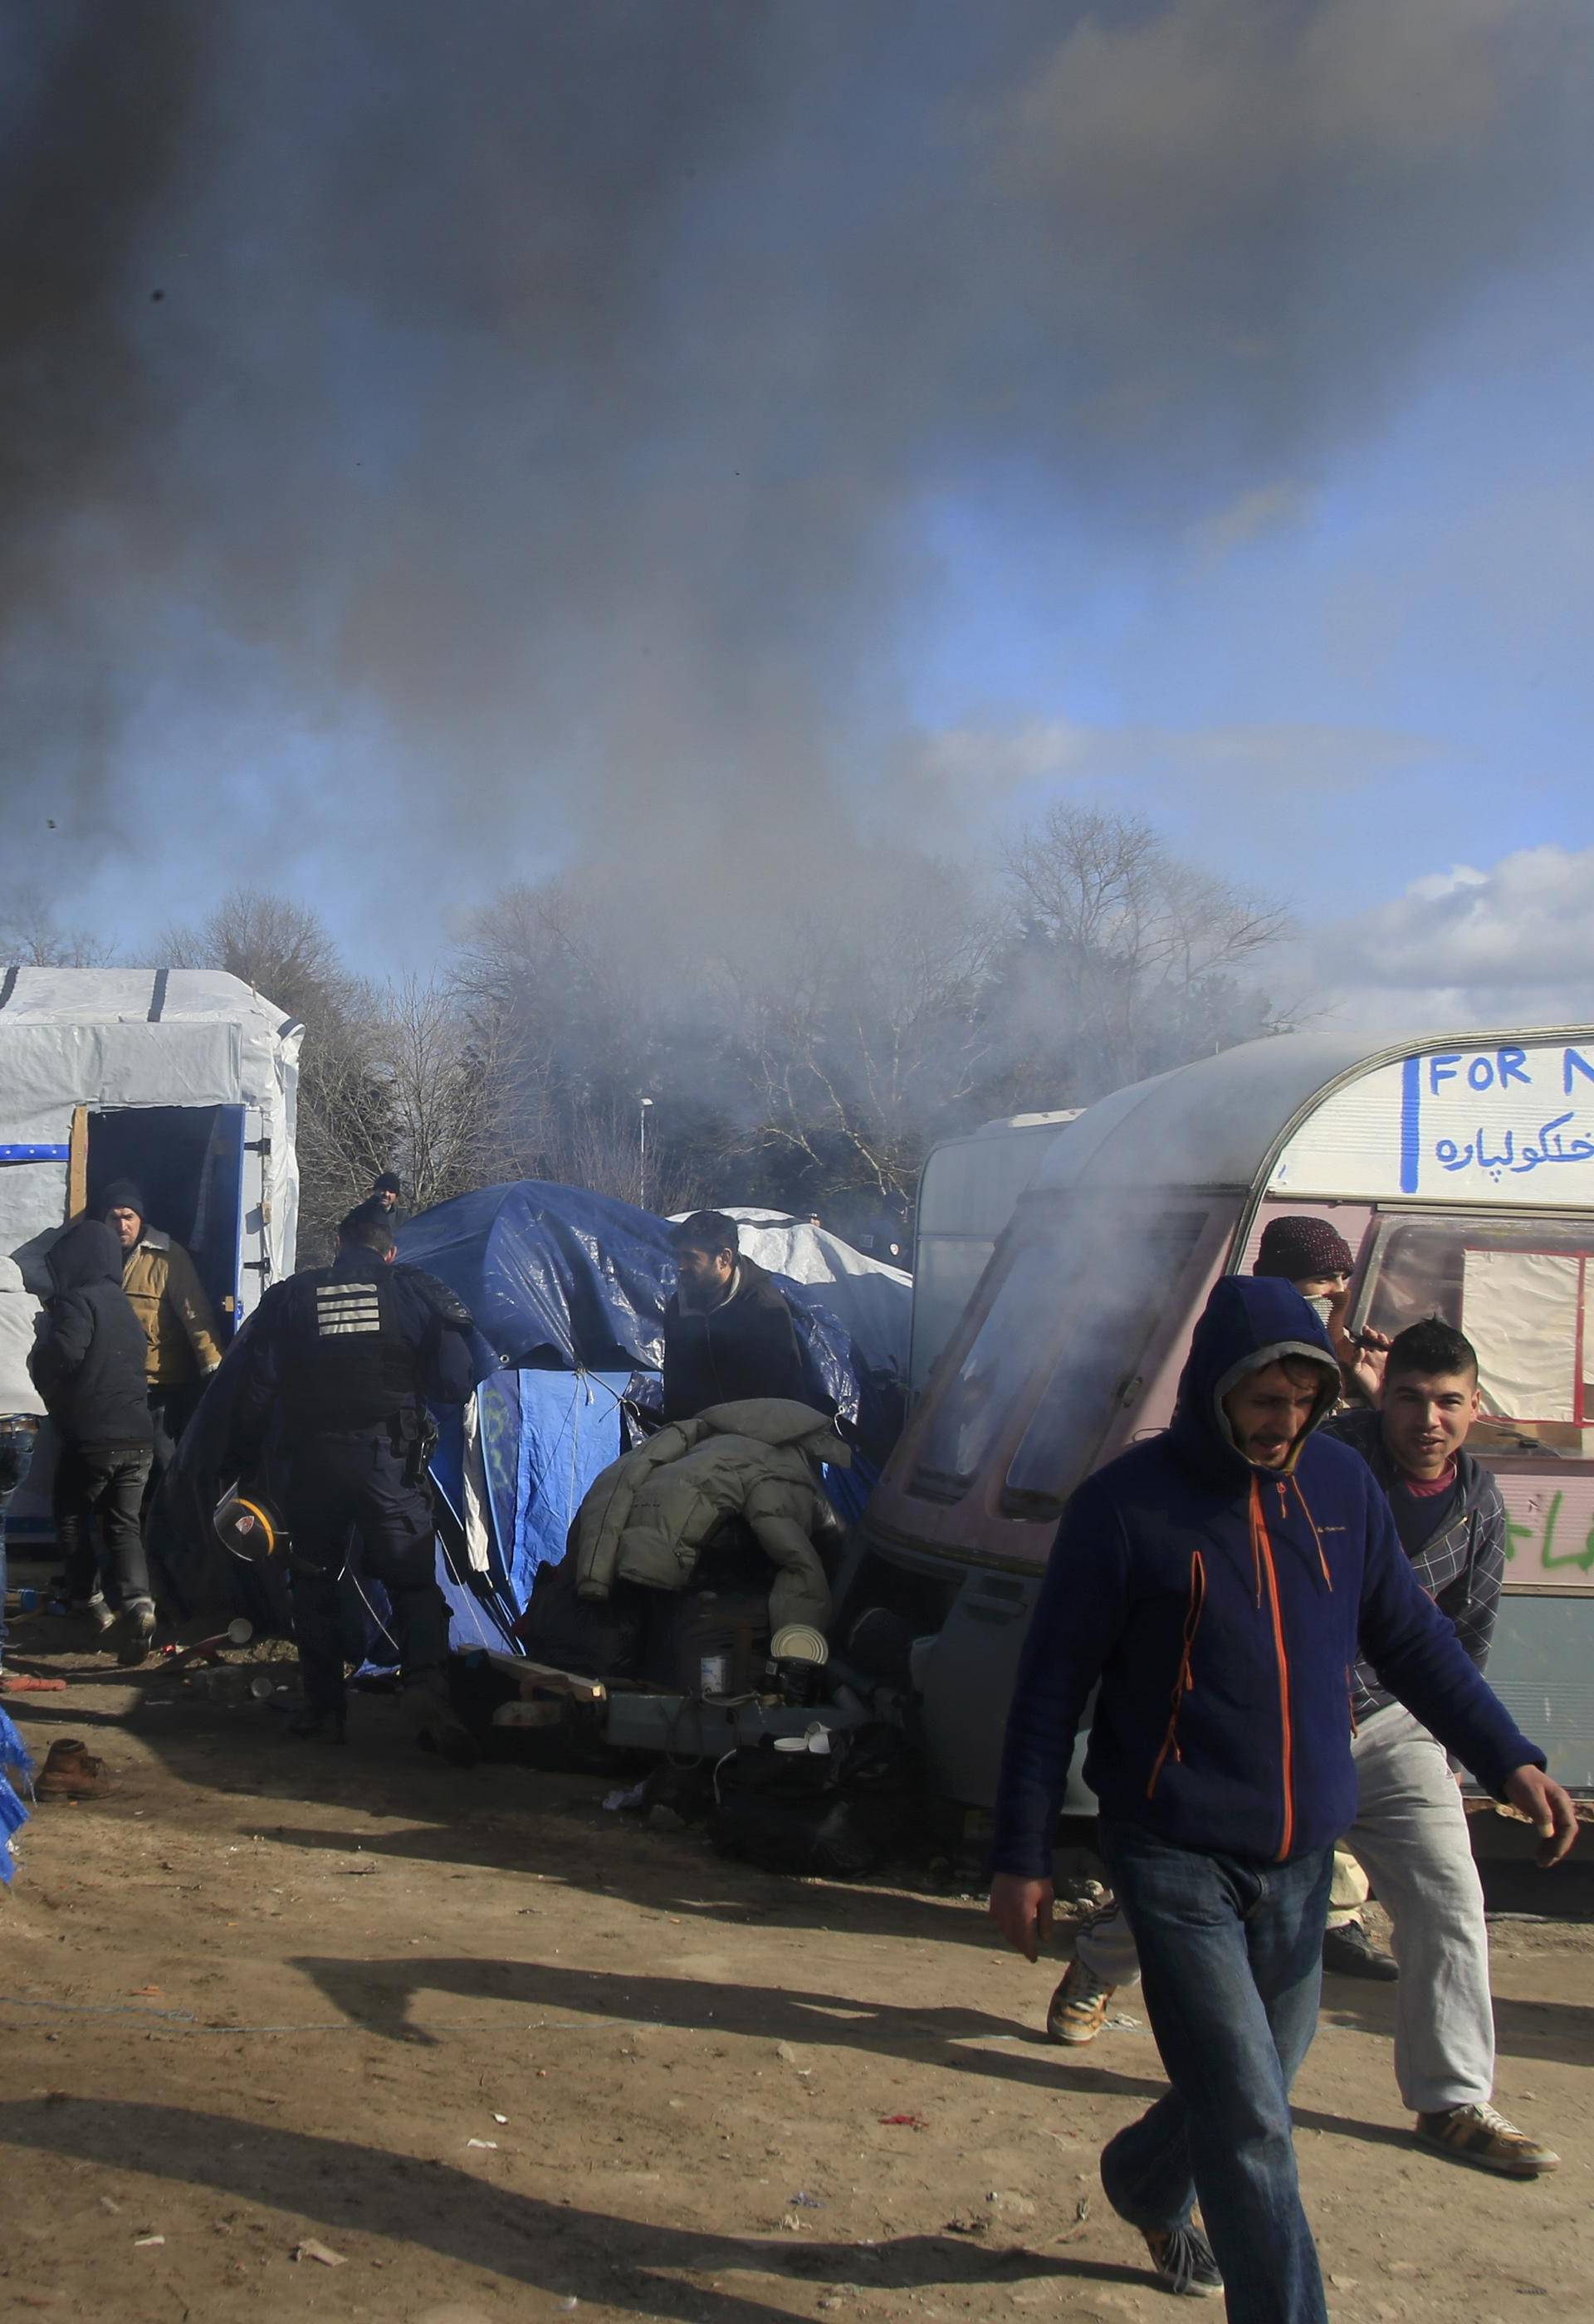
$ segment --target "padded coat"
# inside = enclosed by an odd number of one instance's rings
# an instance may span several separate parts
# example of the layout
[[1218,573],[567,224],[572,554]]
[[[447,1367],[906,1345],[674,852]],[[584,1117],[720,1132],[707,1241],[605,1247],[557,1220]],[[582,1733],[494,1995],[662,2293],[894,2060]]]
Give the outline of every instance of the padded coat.
[[768,1397],[723,1405],[664,1428],[600,1473],[588,1489],[570,1530],[569,1554],[575,1559],[578,1592],[587,1600],[607,1599],[617,1580],[667,1591],[685,1589],[704,1547],[727,1518],[742,1518],[778,1572],[769,1597],[772,1628],[802,1622],[824,1629],[831,1611],[829,1585],[816,1545],[840,1529],[819,1478],[820,1462],[845,1466],[849,1454],[830,1421],[803,1404]]

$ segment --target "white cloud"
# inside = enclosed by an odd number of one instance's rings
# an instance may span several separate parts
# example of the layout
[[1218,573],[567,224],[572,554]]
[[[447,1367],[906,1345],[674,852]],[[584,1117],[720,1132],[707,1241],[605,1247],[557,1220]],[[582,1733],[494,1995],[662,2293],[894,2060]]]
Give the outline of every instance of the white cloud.
[[1546,845],[1513,853],[1487,871],[1465,864],[1416,880],[1395,899],[1349,919],[1311,932],[1302,942],[1288,981],[1293,991],[1313,995],[1304,1007],[1330,1010],[1339,1021],[1383,1026],[1516,1027],[1594,1021],[1594,848],[1578,851]]

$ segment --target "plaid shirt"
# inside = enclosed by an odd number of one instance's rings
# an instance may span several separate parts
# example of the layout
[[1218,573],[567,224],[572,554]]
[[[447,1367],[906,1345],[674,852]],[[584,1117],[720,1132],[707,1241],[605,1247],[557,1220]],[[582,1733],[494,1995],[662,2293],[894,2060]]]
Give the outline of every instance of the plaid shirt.
[[[1462,1447],[1456,1454],[1460,1502],[1452,1496],[1440,1506],[1450,1512],[1447,1519],[1410,1559],[1419,1582],[1453,1624],[1464,1650],[1481,1673],[1492,1641],[1505,1563],[1507,1519],[1496,1478]],[[1386,1491],[1399,1481],[1399,1473],[1384,1449],[1379,1416],[1375,1410],[1341,1413],[1324,1430],[1361,1454]],[[1354,1675],[1353,1705],[1358,1720],[1395,1700],[1366,1660],[1358,1663]]]

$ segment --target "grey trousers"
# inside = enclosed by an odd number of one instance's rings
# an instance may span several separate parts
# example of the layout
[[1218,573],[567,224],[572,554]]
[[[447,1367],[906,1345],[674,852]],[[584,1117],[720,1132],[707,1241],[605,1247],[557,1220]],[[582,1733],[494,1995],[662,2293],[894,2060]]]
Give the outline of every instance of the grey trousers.
[[[1495,2043],[1483,1897],[1460,1795],[1441,1747],[1403,1706],[1390,1705],[1371,1715],[1352,1743],[1359,1791],[1358,1817],[1344,1842],[1367,1870],[1393,1925],[1393,1950],[1402,1970],[1396,1991],[1395,2075],[1404,2103],[1418,2114],[1488,2100],[1494,2082]],[[1114,1909],[1078,1931],[1076,1955],[1100,1983],[1128,1986],[1139,1976],[1133,1939],[1124,1916]]]

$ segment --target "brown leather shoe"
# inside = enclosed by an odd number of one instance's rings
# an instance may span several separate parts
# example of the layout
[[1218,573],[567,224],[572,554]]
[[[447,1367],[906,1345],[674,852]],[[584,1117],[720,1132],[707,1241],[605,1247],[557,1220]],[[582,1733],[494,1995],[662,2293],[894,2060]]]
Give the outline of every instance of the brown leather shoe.
[[35,1795],[40,1801],[71,1800],[101,1797],[113,1787],[113,1779],[102,1758],[90,1755],[81,1739],[60,1739],[51,1745],[35,1784]]

